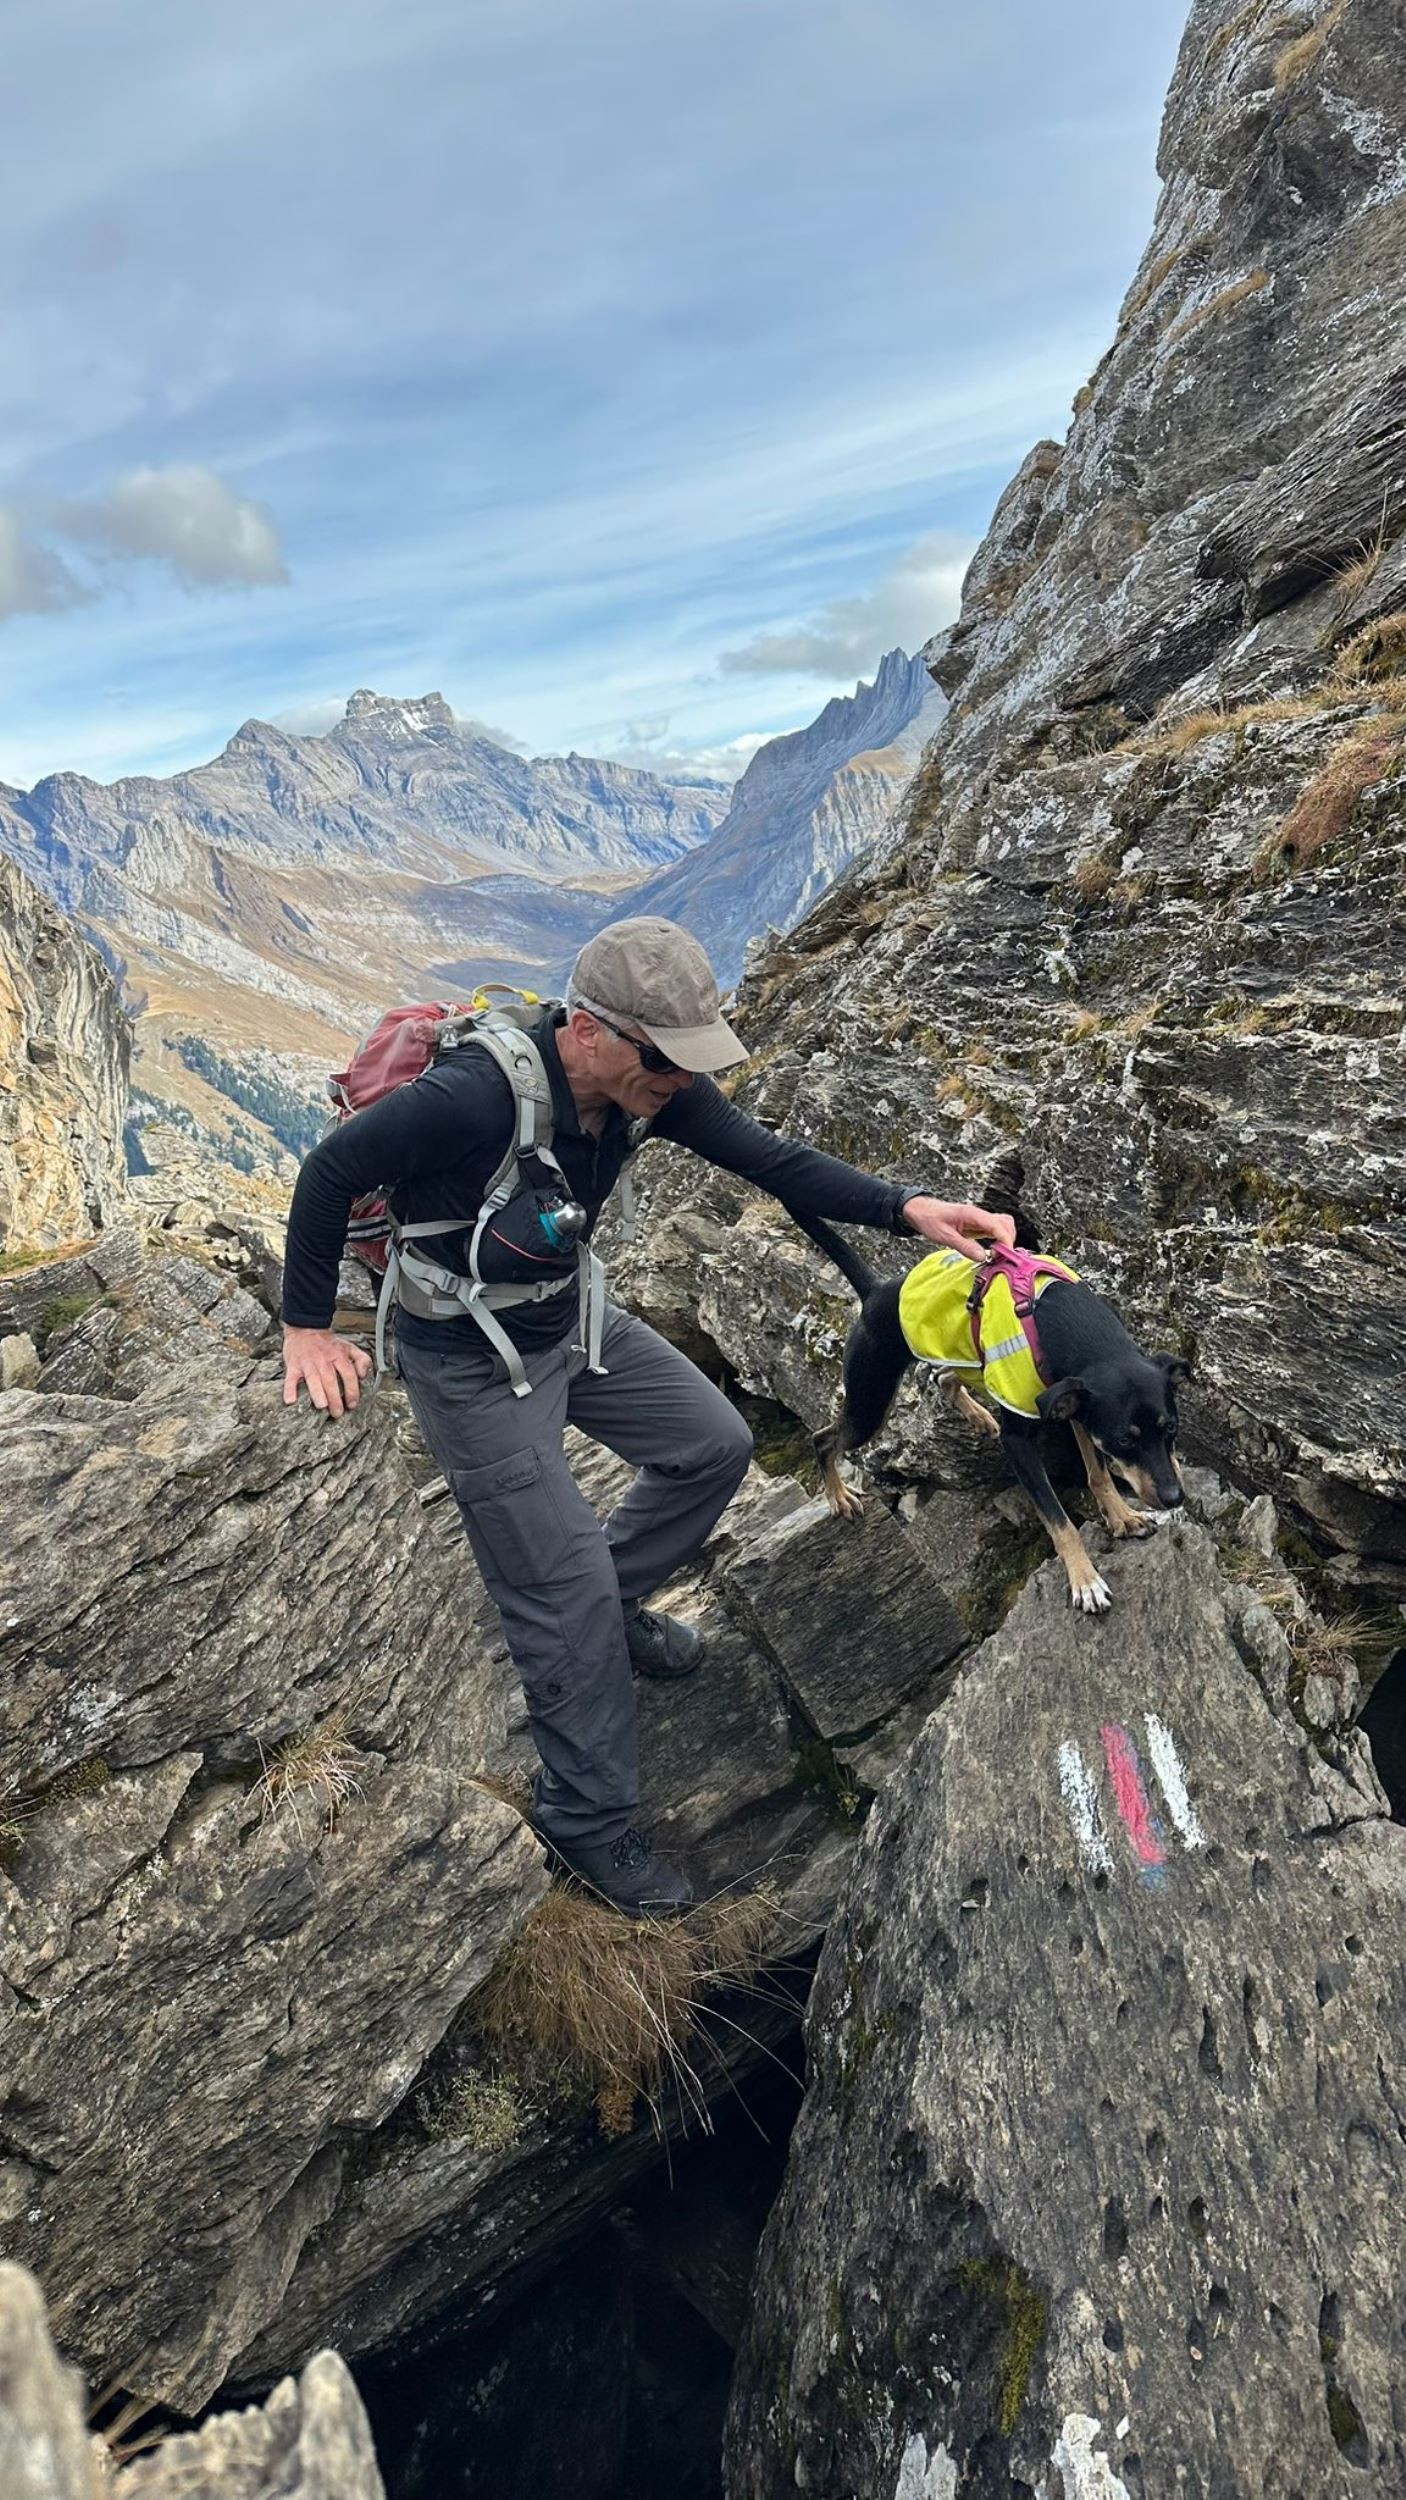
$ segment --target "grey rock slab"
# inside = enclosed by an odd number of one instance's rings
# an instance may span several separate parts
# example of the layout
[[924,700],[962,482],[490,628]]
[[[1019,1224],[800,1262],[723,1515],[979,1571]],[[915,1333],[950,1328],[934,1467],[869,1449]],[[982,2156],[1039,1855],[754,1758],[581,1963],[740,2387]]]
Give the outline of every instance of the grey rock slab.
[[292,1795],[268,1812],[229,1781],[192,1794],[188,1762],[133,1776],[57,1810],[75,1819],[66,1852],[56,1832],[0,1879],[1,2131],[36,2176],[28,2202],[0,2232],[0,2247],[31,2265],[47,2287],[61,2341],[94,2372],[192,2411],[216,2389],[235,2355],[276,2312],[304,2241],[332,2213],[345,2142],[384,2120],[546,1885],[540,1851],[510,1808],[432,1765],[367,1766],[329,1829],[317,1794]]
[[725,1599],[747,1622],[817,1735],[826,1739],[872,1727],[932,1676],[966,1639],[960,1621],[912,1541],[879,1503],[869,1503],[860,1521],[836,1519],[818,1499],[779,1522],[726,1567],[720,1581]]
[[397,1401],[382,1394],[339,1424],[283,1407],[276,1374],[222,1347],[198,1371],[177,1364],[165,1382],[126,1402],[80,1395],[8,1396],[0,1407],[0,1460],[7,1488],[5,1553],[0,1558],[0,1794],[35,1785],[95,1756],[121,1767],[196,1745],[210,1760],[241,1768],[332,1709],[350,1705],[353,1735],[374,1746],[430,1734],[451,1695],[461,1732],[476,1736],[480,1762],[500,1720],[501,1703],[465,1629],[476,1579],[464,1541],[438,1538],[402,1470],[395,1445]]
[[1387,2500],[1405,2476],[1406,1973],[1401,1946],[1406,1840],[1349,1758],[1336,1773],[1266,1698],[1237,1645],[1242,1593],[1224,1582],[1207,1532],[1180,1522],[1101,1561],[1116,1603],[1098,1624],[1072,1615],[1057,1564],[1042,1568],[879,1793],[824,1947],[808,2022],[812,2079],[759,2263],[751,2333],[739,2361],[725,2467],[730,2500],[808,2489],[866,2499],[937,2489],[972,2497],[1038,2489],[1219,2500]]
[[337,2353],[325,2350],[312,2356],[298,2379],[281,2380],[262,2406],[212,2416],[197,2433],[168,2438],[156,2451],[126,2467],[116,2481],[113,2500],[384,2500],[385,2487],[376,2462],[369,2422],[351,2374]]

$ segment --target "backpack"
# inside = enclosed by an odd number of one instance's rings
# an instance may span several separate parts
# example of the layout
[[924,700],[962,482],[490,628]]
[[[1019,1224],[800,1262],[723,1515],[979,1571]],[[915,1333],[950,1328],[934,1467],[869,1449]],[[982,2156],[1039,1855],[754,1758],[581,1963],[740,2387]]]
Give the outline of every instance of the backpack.
[[[550,1084],[531,1029],[552,1003],[502,984],[487,983],[466,1004],[426,1003],[393,1009],[385,1015],[343,1069],[326,1081],[336,1111],[328,1129],[420,1075],[450,1050],[471,1046],[486,1049],[509,1081],[517,1108],[516,1130],[472,1224],[467,1275],[445,1267],[417,1247],[426,1237],[470,1229],[463,1217],[406,1224],[397,1221],[382,1192],[367,1193],[352,1203],[345,1248],[382,1280],[375,1329],[377,1377],[385,1369],[385,1332],[389,1310],[398,1304],[427,1319],[474,1319],[505,1364],[515,1396],[531,1393],[520,1354],[495,1316],[497,1310],[551,1298],[579,1285],[588,1366],[599,1375],[604,1316],[604,1270],[585,1243],[562,1237],[551,1215],[570,1208],[570,1192],[553,1151]],[[553,1271],[534,1282],[507,1282],[494,1273],[495,1247],[505,1239],[494,1220],[529,1191],[536,1191],[539,1224],[549,1248],[535,1254],[509,1243],[535,1267]],[[633,1238],[633,1199],[627,1174],[621,1173],[626,1238]],[[632,1123],[629,1151],[636,1152],[648,1122]]]

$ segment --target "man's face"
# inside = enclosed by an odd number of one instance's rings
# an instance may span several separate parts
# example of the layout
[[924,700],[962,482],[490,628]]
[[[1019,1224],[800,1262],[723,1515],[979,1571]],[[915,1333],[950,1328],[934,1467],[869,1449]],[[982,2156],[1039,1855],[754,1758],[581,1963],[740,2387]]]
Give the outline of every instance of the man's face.
[[[622,1036],[639,1031],[623,1015],[618,1019],[621,1030],[619,1035],[595,1019],[579,1013],[572,1023],[590,1060],[593,1080],[603,1098],[616,1104],[631,1118],[652,1117],[660,1111],[675,1094],[687,1089],[693,1080],[691,1072],[679,1069],[668,1073],[655,1073],[643,1067],[635,1041]],[[649,1049],[647,1036],[640,1032],[637,1039]]]

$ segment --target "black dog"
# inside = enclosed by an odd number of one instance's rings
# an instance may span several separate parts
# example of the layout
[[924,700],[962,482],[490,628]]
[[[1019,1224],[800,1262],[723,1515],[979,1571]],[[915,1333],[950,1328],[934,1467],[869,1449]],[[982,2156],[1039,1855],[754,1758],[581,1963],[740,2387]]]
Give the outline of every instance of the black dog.
[[[1111,1465],[1141,1500],[1164,1512],[1179,1508],[1184,1498],[1173,1448],[1177,1431],[1176,1384],[1190,1375],[1182,1357],[1148,1357],[1136,1346],[1111,1307],[1082,1282],[1051,1277],[1038,1295],[1038,1339],[1046,1381],[1031,1414],[979,1405],[955,1371],[941,1372],[943,1392],[974,1428],[1000,1437],[1013,1474],[1031,1499],[1066,1569],[1073,1606],[1090,1614],[1107,1610],[1112,1598],[1047,1475],[1039,1449],[1042,1425],[1066,1421],[1072,1426],[1098,1510],[1113,1536],[1142,1538],[1154,1532],[1156,1521],[1127,1502],[1109,1474]],[[831,1508],[837,1515],[857,1517],[862,1503],[840,1477],[838,1459],[864,1446],[881,1426],[906,1369],[916,1358],[900,1322],[901,1281],[879,1281],[850,1246],[818,1219],[796,1215],[795,1220],[853,1286],[863,1305],[845,1346],[843,1406],[834,1425],[813,1438]],[[1012,1205],[1020,1247],[1038,1251],[1038,1243],[1017,1205]]]

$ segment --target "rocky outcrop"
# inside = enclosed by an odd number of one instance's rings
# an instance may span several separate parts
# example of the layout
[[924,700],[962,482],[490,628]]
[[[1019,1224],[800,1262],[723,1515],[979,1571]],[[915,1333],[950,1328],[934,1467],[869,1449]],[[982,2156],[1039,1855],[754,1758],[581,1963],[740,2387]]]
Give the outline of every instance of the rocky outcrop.
[[[1391,1608],[1406,1594],[1406,1377],[1399,1359],[1402,1316],[1406,806],[1406,448],[1399,438],[1397,350],[1406,302],[1406,90],[1396,13],[1381,0],[1283,13],[1202,0],[1189,24],[1166,118],[1158,223],[1111,348],[1063,446],[1040,444],[1004,496],[965,585],[961,619],[930,655],[953,706],[911,786],[898,849],[852,870],[743,984],[739,1020],[755,1055],[736,1097],[765,1120],[946,1196],[978,1194],[994,1158],[1016,1145],[1044,1240],[1117,1299],[1144,1338],[1193,1358],[1186,1428],[1203,1453],[1245,1485],[1272,1491],[1342,1583]],[[631,1289],[660,1308],[671,1294],[745,1380],[813,1422],[828,1403],[852,1300],[752,1202],[748,1262],[727,1242],[684,1263],[656,1245],[742,1208],[745,1194],[665,1167]],[[904,1479],[962,1480],[956,1432],[912,1389],[876,1457]]]
[[[659,2154],[650,2123],[607,2138],[577,2104],[529,2095],[502,2141],[424,2114],[480,2068],[471,2000],[546,1890],[542,1854],[516,1809],[479,1782],[518,1784],[534,1759],[522,1701],[454,1512],[421,1448],[396,1384],[388,1380],[338,1427],[280,1401],[276,1256],[259,1235],[223,1224],[153,1252],[131,1232],[108,1232],[83,1253],[0,1279],[0,1348],[24,1348],[22,1382],[0,1397],[7,1536],[0,1566],[0,2249],[43,2281],[61,2347],[93,2379],[190,2413],[230,2379],[262,2384],[331,2343],[353,2356],[417,2329],[449,2299],[488,2306],[579,2236]],[[857,1756],[932,1702],[963,1633],[907,1533],[883,1511],[845,1536],[795,1481],[758,1471],[673,1602],[709,1620],[709,1671],[693,1685],[640,1687],[648,1815],[708,1898],[767,1885],[788,1956],[813,1946],[833,1903],[868,1777]],[[787,1994],[723,2012],[679,2124],[773,2050],[795,2011]],[[580,1446],[579,1473],[603,1510],[626,1480],[618,1461]],[[843,1670],[821,1675],[802,1622],[845,1624]]]
[[545,1884],[538,1850],[513,1812],[474,1784],[503,1721],[489,1660],[443,1635],[470,1607],[467,1554],[436,1536],[398,1462],[391,1404],[372,1398],[357,1431],[335,1434],[281,1408],[273,1319],[235,1279],[120,1236],[6,1291],[44,1358],[36,1385],[0,1397],[7,1503],[0,1722],[0,2033],[3,2247],[45,2281],[62,2347],[91,2372],[191,2410],[277,2310],[306,2238],[333,2209],[348,2151],[393,2109]]
[[920,662],[895,649],[882,659],[872,684],[861,683],[854,696],[833,698],[811,725],[760,747],[736,787],[726,818],[694,853],[653,879],[637,898],[636,907],[679,919],[703,941],[723,983],[737,980],[749,942],[768,930],[785,932],[858,856],[883,842],[923,746],[933,734],[947,706]]
[[1057,1565],[1042,1568],[879,1795],[824,1950],[808,2019],[811,2083],[763,2250],[728,2440],[732,2500],[809,2490],[875,2500],[1038,2491],[1170,2500],[1173,2493],[1387,2496],[1403,2481],[1406,1990],[1400,1946],[1406,1835],[1389,1822],[1361,1738],[1306,1737],[1287,1703],[1304,1692],[1304,1660],[1255,1589],[1226,1580],[1207,1531],[1178,1522],[1149,1544],[1109,1555],[1115,1610],[1098,1626],[1071,1614]]
[[130,1045],[128,1025],[102,959],[14,864],[0,852],[0,1253],[32,1252],[89,1235],[110,1218],[121,1202],[125,1169],[122,1145]]
[[216,2416],[199,2433],[164,2440],[155,2451],[121,2467],[115,2460],[120,2446],[86,2430],[82,2378],[59,2360],[51,2340],[39,2285],[22,2267],[0,2263],[0,2444],[6,2500],[181,2500],[385,2500],[364,2410],[347,2369],[333,2352],[312,2358],[299,2381],[284,2379],[261,2409]]

